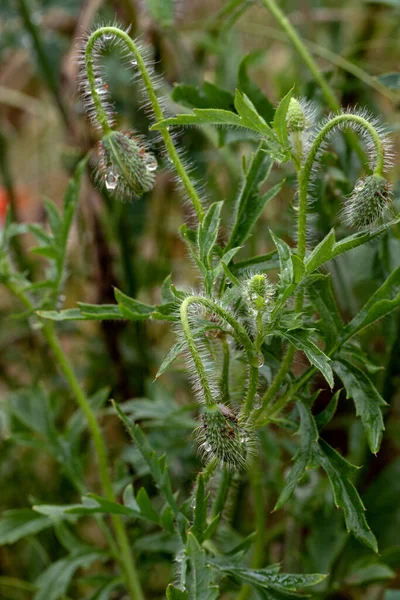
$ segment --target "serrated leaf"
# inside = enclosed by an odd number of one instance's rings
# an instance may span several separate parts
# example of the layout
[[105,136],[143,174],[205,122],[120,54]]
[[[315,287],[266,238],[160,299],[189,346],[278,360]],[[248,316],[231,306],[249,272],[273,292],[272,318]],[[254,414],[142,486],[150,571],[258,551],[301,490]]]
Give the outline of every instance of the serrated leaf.
[[0,545],[12,544],[25,537],[31,535],[33,535],[52,526],[53,522],[48,516],[44,516],[30,509],[13,509],[15,510],[4,511],[0,519]]
[[365,373],[345,360],[341,359],[332,363],[333,368],[340,378],[345,386],[347,398],[353,398],[356,408],[356,414],[361,418],[371,452],[376,453],[379,449],[384,428],[383,416],[380,407],[386,404],[377,390]]
[[186,342],[176,342],[170,349],[167,354],[164,358],[154,379],[156,379],[162,375],[176,359],[185,350],[187,346]]
[[364,513],[365,508],[355,487],[348,478],[357,468],[349,463],[324,441],[320,440],[315,453],[315,457],[318,462],[326,472],[331,483],[336,505],[343,509],[347,530],[350,532],[360,541],[376,552],[378,551],[376,539],[374,535],[369,528]]
[[219,589],[212,581],[212,572],[210,567],[206,561],[206,556],[204,551],[200,546],[193,533],[189,532],[187,536],[187,540],[186,553],[189,558],[191,568],[189,576],[189,580],[187,584],[190,600],[217,600],[219,595]]
[[275,132],[279,141],[284,148],[287,148],[289,145],[289,141],[287,125],[286,117],[293,90],[291,89],[284,97],[279,104],[276,110],[272,125]]
[[[377,77],[376,76],[377,81],[386,87],[392,90],[399,91],[400,89],[400,72],[389,72],[391,73],[386,73]],[[388,4],[399,6],[398,0],[393,0]]]
[[287,243],[279,238],[270,230],[270,234],[278,251],[280,267],[280,287],[284,289],[294,282],[294,270],[293,266],[291,250]]
[[324,410],[314,417],[317,426],[319,432],[320,431],[329,424],[333,417],[336,412],[340,395],[342,390],[338,390],[333,396],[328,404]]
[[123,317],[120,310],[118,305],[109,304],[101,305],[94,305],[86,303],[78,302],[79,307],[82,315],[87,319],[92,320],[121,320]]
[[308,465],[312,457],[313,447],[318,439],[318,430],[313,417],[310,411],[302,402],[297,402],[301,420],[298,432],[301,437],[300,447],[293,459],[294,464],[286,480],[285,485],[274,507],[274,511],[280,509],[289,499],[298,483],[304,475]]
[[206,267],[211,267],[211,256],[212,250],[217,240],[220,221],[220,215],[223,204],[223,202],[216,202],[210,206],[203,220],[199,225],[198,230],[198,239],[199,255],[200,259]]
[[233,125],[237,127],[246,127],[239,115],[229,111],[218,109],[193,109],[193,114],[179,114],[174,117],[162,120],[151,127],[150,130],[156,130],[165,128],[170,126],[179,125],[183,126],[192,125]]
[[177,588],[171,584],[169,584],[167,588],[166,593],[167,600],[189,600],[189,596],[187,591],[183,591]]
[[126,427],[133,440],[136,442],[144,460],[147,464],[154,479],[160,491],[177,516],[179,510],[172,489],[168,468],[166,464],[165,456],[160,458],[156,454],[152,449],[148,440],[139,426],[139,425],[131,423],[129,419],[115,402],[112,403],[118,415]]
[[235,219],[230,239],[225,250],[226,251],[244,244],[268,200],[273,197],[261,199],[259,193],[260,186],[268,177],[272,167],[272,159],[263,151],[264,147],[261,143],[253,157],[249,168],[246,174],[243,182],[241,191],[236,202],[235,211]]
[[333,388],[334,382],[332,370],[330,363],[330,358],[309,339],[309,333],[305,330],[299,329],[295,330],[286,331],[280,330],[279,335],[283,336],[295,346],[295,348],[304,352],[308,359],[323,375],[331,388]]
[[359,312],[345,328],[344,333],[346,340],[354,336],[368,326],[400,307],[400,267],[397,267],[389,276],[386,280],[369,299]]
[[234,101],[236,109],[241,118],[242,124],[268,137],[274,137],[272,130],[262,117],[258,113],[255,107],[246,94],[242,94],[239,90],[236,89]]
[[217,566],[218,569],[225,573],[235,576],[243,582],[254,586],[258,588],[273,588],[294,591],[298,588],[309,587],[317,584],[324,580],[326,576],[325,574],[296,574],[276,573],[275,570],[263,569],[256,569],[244,568],[234,565],[230,566]]
[[327,275],[315,281],[307,290],[309,296],[319,315],[318,328],[325,342],[326,351],[328,352],[337,342],[338,338],[343,326],[342,320],[333,294],[330,275]]
[[[335,235],[332,229],[312,252],[306,260],[306,272],[310,273],[332,259],[343,253],[362,245],[372,240],[381,235],[395,225],[400,224],[400,216],[383,225],[372,231],[362,232],[349,236],[338,242],[335,241]],[[332,239],[334,243],[332,245]]]
[[133,320],[145,320],[149,318],[155,309],[155,307],[132,298],[128,296],[115,287],[114,290],[114,294],[120,310],[121,314],[127,318]]

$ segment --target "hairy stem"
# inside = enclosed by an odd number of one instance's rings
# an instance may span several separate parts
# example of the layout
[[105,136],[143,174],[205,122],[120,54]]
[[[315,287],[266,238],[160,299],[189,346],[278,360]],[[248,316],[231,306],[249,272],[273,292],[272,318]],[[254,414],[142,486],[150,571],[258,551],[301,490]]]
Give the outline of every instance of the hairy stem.
[[249,414],[257,390],[258,380],[258,358],[253,343],[242,325],[227,311],[210,299],[199,296],[189,296],[182,302],[180,310],[181,321],[185,337],[197,371],[204,395],[206,406],[211,407],[215,406],[215,400],[211,390],[201,358],[197,349],[195,341],[192,334],[188,317],[188,309],[191,304],[199,304],[204,306],[211,311],[215,313],[228,323],[232,329],[232,334],[239,343],[243,346],[246,353],[249,365],[249,378],[246,399],[242,409],[243,414]]
[[[85,394],[81,388],[73,369],[56,336],[54,325],[50,323],[45,323],[41,331],[53,353],[59,367],[69,385],[78,405],[84,414],[94,443],[103,493],[108,500],[116,503],[116,497],[113,490],[112,483],[108,468],[107,453],[106,446],[98,423],[95,415]],[[132,600],[144,600],[140,582],[126,530],[122,519],[116,515],[112,515],[111,517],[120,552],[119,563],[124,576],[126,586]],[[12,283],[8,281],[7,287],[21,302],[30,312],[34,312],[35,308],[28,296]]]
[[376,164],[374,173],[378,175],[382,175],[384,167],[384,149],[378,133],[373,125],[367,120],[359,115],[349,114],[342,114],[334,117],[327,122],[321,129],[315,139],[307,156],[299,177],[299,206],[298,229],[298,249],[297,253],[300,259],[303,260],[306,252],[306,223],[308,203],[308,191],[310,179],[314,163],[317,158],[320,149],[327,135],[337,126],[343,123],[354,123],[363,127],[372,138],[376,152]]
[[[135,60],[138,69],[141,75],[153,111],[157,121],[164,120],[164,115],[152,82],[151,77],[137,45],[126,32],[116,27],[110,26],[105,26],[98,29],[92,33],[87,42],[85,53],[85,61],[88,80],[97,118],[105,134],[111,130],[106,113],[102,105],[100,96],[96,88],[94,68],[94,52],[95,42],[101,37],[105,35],[111,35],[119,38],[125,43]],[[188,194],[198,218],[201,223],[204,217],[204,210],[197,192],[179,157],[172,139],[169,133],[168,129],[162,129],[161,134],[170,158]]]
[[231,484],[232,478],[232,474],[229,470],[224,467],[222,471],[221,478],[219,482],[218,491],[212,506],[211,513],[211,520],[223,512],[228,497],[229,489]]

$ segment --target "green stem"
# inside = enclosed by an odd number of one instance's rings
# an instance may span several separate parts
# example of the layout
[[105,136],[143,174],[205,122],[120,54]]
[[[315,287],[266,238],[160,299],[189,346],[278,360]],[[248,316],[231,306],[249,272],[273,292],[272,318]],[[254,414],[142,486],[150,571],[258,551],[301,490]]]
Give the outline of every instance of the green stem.
[[213,503],[211,511],[211,519],[213,519],[218,515],[222,514],[228,497],[229,489],[231,484],[232,478],[232,473],[225,468],[223,468],[218,488],[217,494]]
[[296,50],[303,60],[321,89],[325,98],[325,99],[331,110],[336,111],[340,109],[340,106],[331,88],[322,75],[318,66],[314,59],[295,29],[285,15],[278,6],[275,0],[260,0],[264,5],[273,15],[287,35]]
[[216,402],[211,390],[202,361],[192,334],[188,316],[188,309],[191,304],[200,304],[218,315],[230,325],[232,329],[232,334],[239,343],[243,346],[248,358],[249,368],[249,375],[248,388],[245,402],[242,411],[245,415],[249,413],[257,390],[258,380],[258,357],[255,351],[253,343],[242,325],[227,311],[210,299],[199,296],[188,296],[182,303],[180,309],[180,314],[183,331],[197,371],[204,396],[206,406],[211,408],[215,406]]
[[229,403],[229,379],[230,357],[230,353],[229,344],[225,336],[222,340],[223,358],[222,370],[221,377],[221,395],[223,402]]
[[[252,563],[251,565],[254,570],[262,567],[264,560],[265,534],[266,520],[265,515],[262,476],[262,472],[259,460],[254,462],[250,471],[250,481],[254,500],[255,518],[255,527],[256,535],[253,553]],[[238,596],[238,600],[247,600],[250,594],[252,589],[250,585],[244,585],[241,590]]]
[[[106,26],[98,29],[89,37],[85,52],[86,70],[90,89],[92,96],[97,118],[105,134],[109,133],[111,129],[107,117],[106,113],[102,105],[100,96],[96,88],[94,68],[94,59],[93,52],[96,41],[101,37],[108,34],[119,38],[124,42],[133,56],[140,73],[156,119],[160,121],[164,119],[164,115],[152,82],[151,77],[145,63],[139,50],[135,43],[126,32],[116,27]],[[190,198],[200,223],[204,217],[204,210],[197,192],[180,159],[168,129],[162,129],[161,134],[170,158]]]
[[[106,446],[98,423],[95,415],[86,396],[82,390],[71,365],[58,340],[53,323],[45,323],[41,330],[56,359],[60,369],[67,381],[74,395],[78,405],[84,414],[94,443],[103,492],[108,500],[116,503],[116,497],[113,490],[112,483],[108,468],[107,453]],[[140,582],[126,530],[123,522],[119,516],[113,514],[111,518],[119,547],[120,557],[119,561],[125,580],[126,585],[132,600],[144,600]],[[16,286],[9,281],[6,286],[21,302],[30,312],[34,312],[35,308],[28,297]]]

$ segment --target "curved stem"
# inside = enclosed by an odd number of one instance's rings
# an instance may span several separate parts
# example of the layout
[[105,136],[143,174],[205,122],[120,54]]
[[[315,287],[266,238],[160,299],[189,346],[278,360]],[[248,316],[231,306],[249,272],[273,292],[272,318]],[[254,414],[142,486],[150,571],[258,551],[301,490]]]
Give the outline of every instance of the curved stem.
[[315,139],[307,156],[299,177],[299,206],[298,229],[298,255],[301,260],[304,259],[306,251],[306,224],[309,183],[313,166],[318,154],[318,152],[327,135],[337,126],[343,123],[355,123],[365,129],[371,137],[375,146],[376,152],[376,164],[374,173],[378,175],[382,175],[384,167],[384,151],[382,143],[378,133],[373,125],[364,118],[359,115],[349,114],[341,114],[329,120],[321,129]]
[[181,303],[180,313],[183,330],[187,342],[198,374],[204,395],[206,404],[209,408],[215,406],[215,400],[211,390],[201,358],[197,349],[196,344],[191,332],[190,324],[188,318],[188,309],[191,304],[200,304],[218,315],[228,323],[232,328],[232,334],[239,343],[243,346],[248,358],[249,368],[249,379],[246,399],[241,411],[243,415],[249,413],[257,390],[258,380],[258,358],[252,341],[243,326],[227,311],[210,299],[199,296],[189,296]]
[[[108,468],[107,453],[106,446],[98,423],[95,415],[86,396],[82,390],[71,365],[61,346],[52,323],[45,323],[41,331],[53,353],[58,364],[71,389],[80,408],[84,414],[94,443],[103,492],[108,500],[116,503],[116,497],[113,490],[112,483]],[[132,552],[124,524],[120,517],[113,514],[111,517],[119,548],[120,556],[119,561],[130,596],[132,600],[144,600],[140,582]],[[34,312],[35,308],[28,296],[9,281],[6,286],[21,302],[30,312]]]
[[[152,82],[151,77],[141,54],[136,44],[125,31],[113,26],[107,26],[98,28],[89,38],[86,47],[85,54],[86,70],[97,118],[105,134],[111,130],[106,113],[102,105],[100,96],[97,91],[95,82],[94,63],[94,59],[93,52],[96,40],[105,35],[111,35],[119,38],[125,43],[135,60],[137,67],[140,72],[153,111],[157,121],[164,120],[164,115]],[[170,158],[190,198],[200,223],[204,217],[204,210],[197,192],[186,171],[179,157],[171,137],[169,133],[168,129],[162,129],[161,134]]]

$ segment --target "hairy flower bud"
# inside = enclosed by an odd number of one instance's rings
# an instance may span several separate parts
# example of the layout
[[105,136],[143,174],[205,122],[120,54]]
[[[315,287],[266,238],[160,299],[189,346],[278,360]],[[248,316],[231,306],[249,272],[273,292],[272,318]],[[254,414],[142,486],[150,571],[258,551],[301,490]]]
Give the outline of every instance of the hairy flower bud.
[[349,226],[354,228],[363,229],[375,224],[382,216],[385,209],[390,201],[390,187],[388,181],[383,177],[377,174],[373,174],[357,181],[352,193],[345,206],[342,212],[344,220]]
[[140,196],[149,191],[154,187],[157,162],[153,155],[149,153],[139,144],[138,139],[128,134],[116,131],[112,131],[103,137],[99,145],[99,152],[100,158],[98,176],[110,193],[122,199],[131,199]]
[[244,300],[251,310],[256,311],[265,312],[270,311],[273,305],[273,299],[275,292],[275,287],[273,283],[269,281],[268,277],[263,274],[256,274],[245,282],[243,288],[243,292]]
[[303,131],[306,126],[306,117],[303,108],[300,103],[296,98],[292,97],[290,101],[287,113],[287,127],[290,132],[299,131]]
[[249,463],[252,453],[252,447],[254,444],[253,434],[247,423],[241,423],[232,410],[227,406],[223,404],[219,404],[212,407],[207,407],[202,416],[202,425],[198,428],[199,435],[198,435],[200,450],[204,458],[208,461],[214,458],[218,459],[223,465],[232,470],[236,470],[244,468]]

